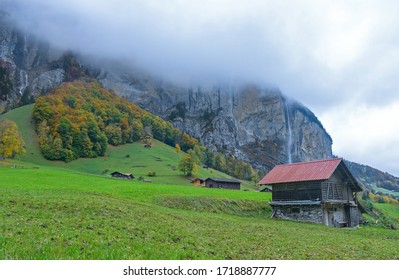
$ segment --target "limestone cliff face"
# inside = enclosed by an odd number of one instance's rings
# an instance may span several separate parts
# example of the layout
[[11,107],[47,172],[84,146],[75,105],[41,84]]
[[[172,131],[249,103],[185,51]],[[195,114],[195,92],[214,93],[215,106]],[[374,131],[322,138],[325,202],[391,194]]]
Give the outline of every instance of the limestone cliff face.
[[49,44],[44,43],[37,39],[17,31],[7,22],[7,18],[4,14],[0,13],[0,107],[0,113],[33,99],[36,96],[60,84],[64,79],[64,71],[60,62],[62,52],[56,50],[50,47]]
[[114,73],[103,73],[97,77],[104,85],[153,113],[171,121],[174,125],[193,136],[198,138],[212,150],[221,150],[236,157],[250,162],[255,166],[266,170],[272,168],[275,164],[328,158],[332,157],[332,140],[314,114],[304,106],[283,96],[278,89],[263,89],[253,85],[237,87],[220,86],[208,87],[177,87],[167,83],[155,82],[145,78],[145,82],[133,79]]

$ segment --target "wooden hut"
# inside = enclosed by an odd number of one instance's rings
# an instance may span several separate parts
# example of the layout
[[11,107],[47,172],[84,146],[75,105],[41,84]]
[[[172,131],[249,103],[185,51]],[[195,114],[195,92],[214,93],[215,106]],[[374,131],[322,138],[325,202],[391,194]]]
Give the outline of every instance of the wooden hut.
[[225,189],[240,190],[240,186],[241,182],[235,179],[214,178],[213,178],[207,178],[205,181],[205,186],[209,188],[220,188]]
[[205,180],[207,179],[203,178],[196,178],[192,180],[191,183],[195,186],[205,186]]
[[268,203],[273,207],[273,217],[292,220],[307,221],[319,223],[329,226],[342,227],[353,227],[359,225],[360,213],[357,206],[356,197],[356,192],[362,191],[361,187],[347,168],[342,158],[329,159],[309,162],[305,162],[275,166],[259,183],[261,185],[268,185],[272,187],[272,202]]
[[124,173],[117,171],[115,171],[111,173],[111,176],[115,178],[127,179],[131,180],[129,179],[133,179],[135,178],[133,174],[129,173]]

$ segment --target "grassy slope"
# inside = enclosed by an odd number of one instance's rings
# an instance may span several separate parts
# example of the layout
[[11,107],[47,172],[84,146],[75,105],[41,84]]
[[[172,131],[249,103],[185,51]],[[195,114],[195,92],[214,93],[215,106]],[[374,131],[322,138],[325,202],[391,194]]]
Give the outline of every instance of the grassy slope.
[[193,187],[142,183],[114,179],[72,171],[41,167],[29,169],[10,169],[0,168],[0,206],[0,224],[0,259],[395,259],[399,258],[398,236],[397,231],[369,227],[356,230],[337,229],[315,224],[284,221],[261,217],[247,217],[213,212],[211,208],[204,208],[199,211],[161,206],[158,200],[173,197],[212,199],[219,201],[259,201],[266,203],[270,198],[270,193],[242,192]]
[[21,107],[20,107],[0,116],[0,120],[3,119],[8,119],[12,120],[16,122],[20,133],[24,141],[25,141],[27,153],[22,156],[21,159],[27,162],[43,165],[48,165],[48,162],[42,157],[38,143],[36,134],[32,120],[32,114],[33,104]]
[[399,223],[399,205],[397,204],[387,204],[377,203],[379,204],[375,204],[375,207],[382,212],[390,217],[396,219]]
[[[178,156],[173,149],[157,142],[152,150],[144,150],[139,144],[111,147],[104,158],[78,160],[68,164],[61,162],[49,162],[42,158],[36,140],[36,136],[29,117],[33,105],[29,105],[0,116],[16,120],[29,150],[16,164],[25,168],[9,169],[10,162],[0,163],[0,259],[399,259],[398,232],[370,227],[353,230],[336,229],[314,224],[293,222],[269,219],[270,208],[264,206],[270,199],[270,193],[242,192],[175,185],[188,183],[187,179],[174,172],[171,167]],[[153,170],[158,174],[151,184],[109,178],[100,175],[105,169],[132,172],[137,176],[144,175]],[[207,174],[202,168],[199,176],[223,176],[216,173]],[[161,184],[160,181],[174,184]]]
[[[129,144],[116,147],[109,146],[105,157],[94,158],[90,159],[80,159],[67,163],[56,161],[48,161],[43,158],[38,145],[37,138],[31,119],[33,105],[29,105],[18,108],[0,116],[0,119],[7,118],[15,121],[26,144],[27,153],[17,158],[21,161],[32,163],[44,166],[53,166],[81,171],[100,175],[106,175],[116,170],[122,172],[133,173],[137,178],[141,176],[155,183],[164,183],[190,185],[190,180],[181,173],[177,168],[177,164],[183,155],[176,153],[174,148],[168,146],[158,141],[154,140],[153,148],[149,149],[144,149],[142,144],[138,143]],[[210,177],[229,178],[229,176],[216,170],[199,167],[198,176],[203,177]],[[149,171],[155,171],[158,176],[149,178],[147,175]],[[242,186],[247,187],[251,184],[246,183]]]

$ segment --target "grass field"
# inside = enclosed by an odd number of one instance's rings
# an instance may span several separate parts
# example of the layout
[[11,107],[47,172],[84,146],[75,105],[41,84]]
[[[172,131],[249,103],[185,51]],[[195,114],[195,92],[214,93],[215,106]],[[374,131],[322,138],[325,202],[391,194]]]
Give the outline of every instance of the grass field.
[[[32,105],[16,109],[0,117],[16,120],[27,147],[27,153],[16,160],[0,162],[0,259],[399,259],[399,235],[397,231],[372,226],[356,229],[338,229],[310,223],[284,221],[270,218],[271,210],[267,204],[271,199],[271,194],[251,191],[236,191],[204,188],[191,186],[187,177],[182,176],[175,168],[180,156],[170,147],[158,142],[150,149],[145,149],[138,143],[116,147],[110,146],[105,157],[93,159],[81,159],[68,163],[47,161],[41,156],[36,137],[29,115],[32,109]],[[108,174],[115,170],[134,173],[136,177],[142,176],[153,181],[149,183],[109,178]],[[199,177],[228,177],[224,173],[199,168]],[[383,205],[385,211],[397,213],[398,209]],[[149,178],[148,171],[155,171],[158,176]]]
[[[316,224],[284,221],[268,218],[269,209],[265,206],[271,195],[264,193],[210,189],[188,186],[179,186],[144,183],[120,180],[54,168],[41,167],[20,169],[0,168],[0,213],[1,217],[0,238],[0,259],[399,259],[399,235],[397,231],[370,227],[353,230],[331,228]],[[189,202],[194,200],[202,201],[202,207]]]

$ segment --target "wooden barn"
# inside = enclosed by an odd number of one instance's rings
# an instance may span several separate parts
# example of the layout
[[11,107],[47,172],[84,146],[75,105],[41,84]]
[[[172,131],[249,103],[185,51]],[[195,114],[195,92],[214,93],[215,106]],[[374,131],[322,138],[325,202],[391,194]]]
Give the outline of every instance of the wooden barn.
[[240,190],[240,186],[241,182],[235,179],[214,178],[208,178],[206,179],[205,180],[205,186],[209,188],[220,188],[225,189]]
[[115,178],[128,179],[133,179],[135,178],[133,174],[129,173],[124,173],[117,171],[115,171],[111,173],[111,176]]
[[205,186],[205,180],[207,179],[203,178],[196,178],[192,180],[191,183],[195,186]]
[[358,209],[356,199],[356,192],[362,191],[361,187],[350,172],[344,162],[342,158],[329,159],[309,162],[305,162],[275,166],[259,183],[261,185],[268,185],[272,187],[272,202],[268,203],[273,207],[273,216],[277,218],[293,220],[314,222],[336,227],[354,227],[358,225],[361,215]]

